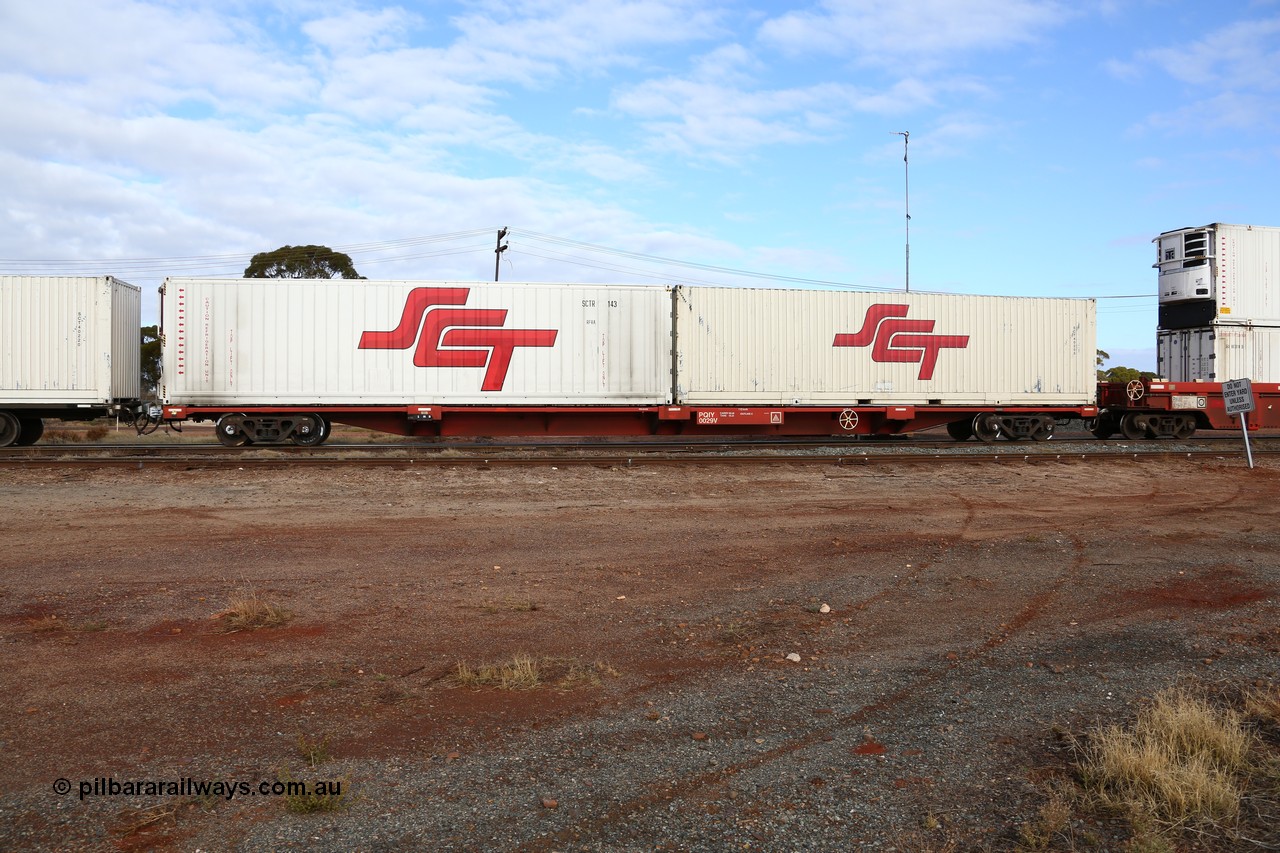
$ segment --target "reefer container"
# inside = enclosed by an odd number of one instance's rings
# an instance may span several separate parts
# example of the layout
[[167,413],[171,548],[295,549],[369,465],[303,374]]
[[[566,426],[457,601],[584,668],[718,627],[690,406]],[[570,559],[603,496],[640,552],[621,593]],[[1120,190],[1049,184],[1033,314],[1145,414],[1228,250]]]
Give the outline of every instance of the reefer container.
[[1280,325],[1280,228],[1216,223],[1206,226],[1165,232],[1155,239],[1158,250],[1156,267],[1159,271],[1159,327],[1164,330],[1202,327],[1217,323]]
[[163,288],[162,311],[164,328],[162,400],[186,406],[484,404],[496,405],[637,404],[660,405],[671,401],[670,290],[660,286],[411,281],[169,278]]
[[1157,332],[1157,369],[1160,376],[1171,382],[1218,382],[1246,378],[1256,383],[1280,383],[1280,328],[1274,327],[1217,324],[1207,327]]
[[898,404],[956,406],[1087,406],[1095,399],[1096,312],[1093,300],[930,294],[711,288],[680,288],[677,299],[677,396],[683,404],[716,403],[799,405]]
[[100,407],[138,399],[140,388],[140,289],[113,277],[27,276],[0,276],[0,408],[44,410],[77,406]]

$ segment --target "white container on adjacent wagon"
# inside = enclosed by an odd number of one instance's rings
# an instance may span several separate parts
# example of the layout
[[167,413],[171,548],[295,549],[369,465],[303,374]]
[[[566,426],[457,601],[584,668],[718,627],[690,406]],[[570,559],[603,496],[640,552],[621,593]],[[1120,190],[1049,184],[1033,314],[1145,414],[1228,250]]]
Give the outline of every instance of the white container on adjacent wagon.
[[1280,383],[1280,328],[1274,327],[1217,324],[1207,327],[1157,332],[1157,373],[1171,382],[1219,382],[1247,378],[1256,383]]
[[806,405],[1089,405],[1095,398],[1096,310],[1094,300],[907,293],[882,293],[690,287],[677,290],[677,397],[682,404]]
[[353,405],[660,405],[671,402],[670,289],[660,286],[407,281],[171,278],[166,281],[163,297],[164,334],[162,400],[190,406]]
[[1156,238],[1160,317],[1159,325],[1162,330],[1203,327],[1216,323],[1280,326],[1280,228],[1274,227],[1215,223],[1205,226],[1164,232]]
[[53,411],[59,407],[94,407],[138,399],[140,388],[140,288],[110,276],[0,276],[0,405]]

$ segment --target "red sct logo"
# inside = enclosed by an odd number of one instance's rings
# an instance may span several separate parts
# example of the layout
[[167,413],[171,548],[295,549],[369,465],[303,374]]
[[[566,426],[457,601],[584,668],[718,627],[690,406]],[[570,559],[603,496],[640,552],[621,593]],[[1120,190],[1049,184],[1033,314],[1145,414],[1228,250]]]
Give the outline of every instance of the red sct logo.
[[419,367],[486,367],[482,391],[501,391],[516,347],[554,347],[558,332],[554,330],[503,329],[507,313],[505,309],[464,309],[469,293],[469,288],[434,288],[418,287],[409,292],[399,326],[389,331],[363,331],[358,349],[407,349],[416,345],[413,363]]
[[909,310],[908,305],[878,304],[868,308],[861,330],[852,334],[842,333],[835,336],[833,347],[859,347],[872,346],[871,360],[882,363],[920,363],[919,379],[927,380],[932,378],[940,350],[944,348],[967,348],[969,336],[931,334],[935,324],[933,320],[909,320],[892,318],[905,318]]

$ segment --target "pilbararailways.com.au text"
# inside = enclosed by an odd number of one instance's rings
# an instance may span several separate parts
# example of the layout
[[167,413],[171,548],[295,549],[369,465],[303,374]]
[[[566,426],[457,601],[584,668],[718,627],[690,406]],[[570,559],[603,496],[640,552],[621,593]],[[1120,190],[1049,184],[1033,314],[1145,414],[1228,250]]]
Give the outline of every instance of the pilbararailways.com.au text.
[[54,792],[62,796],[77,790],[80,801],[92,797],[142,796],[218,797],[229,801],[237,797],[272,796],[341,797],[343,785],[342,780],[322,780],[310,782],[291,780],[265,780],[254,782],[232,780],[199,780],[188,777],[173,779],[117,779],[113,777],[96,777],[91,780],[79,780],[75,785],[67,778],[59,778],[53,785]]

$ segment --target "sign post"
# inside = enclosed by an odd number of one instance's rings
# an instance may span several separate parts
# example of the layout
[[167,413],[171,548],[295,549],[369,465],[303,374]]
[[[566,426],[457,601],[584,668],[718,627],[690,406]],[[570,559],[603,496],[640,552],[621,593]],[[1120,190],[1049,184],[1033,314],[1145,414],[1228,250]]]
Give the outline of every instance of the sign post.
[[1248,435],[1247,418],[1247,413],[1253,411],[1255,407],[1254,400],[1251,389],[1251,381],[1246,378],[1224,382],[1222,386],[1225,410],[1228,415],[1239,415],[1241,423],[1248,465],[1250,469],[1254,468]]

